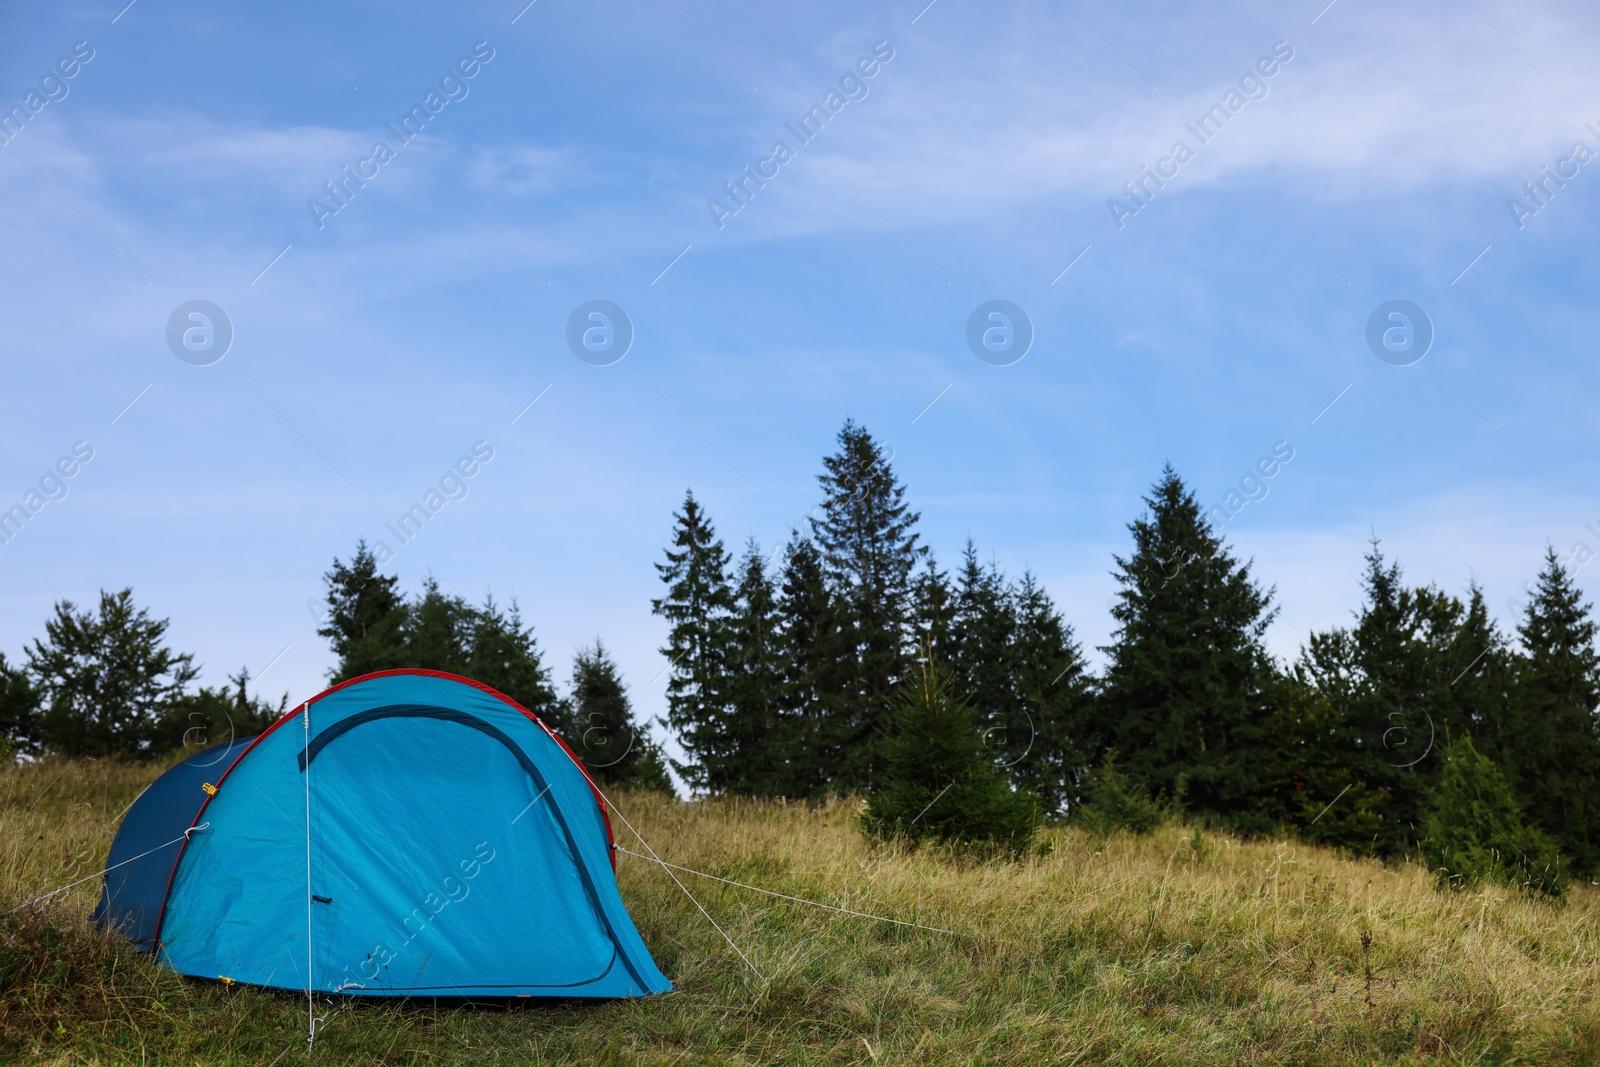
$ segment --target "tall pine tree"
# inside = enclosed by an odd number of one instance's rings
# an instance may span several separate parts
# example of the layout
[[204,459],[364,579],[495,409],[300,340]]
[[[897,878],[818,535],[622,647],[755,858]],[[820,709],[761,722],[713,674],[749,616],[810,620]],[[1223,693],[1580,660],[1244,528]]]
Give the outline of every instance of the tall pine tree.
[[864,428],[847,419],[837,436],[838,452],[824,458],[824,473],[817,477],[823,492],[822,517],[811,519],[812,533],[820,551],[831,596],[841,611],[845,689],[827,721],[823,748],[835,769],[834,785],[842,791],[869,787],[881,763],[881,744],[888,731],[896,684],[905,676],[913,660],[910,605],[911,574],[920,551],[914,527],[919,517],[905,502],[905,488],[896,481],[884,450]]
[[739,779],[743,755],[736,738],[730,735],[725,691],[729,657],[729,619],[735,603],[727,575],[729,556],[691,490],[686,496],[682,511],[675,514],[672,544],[665,552],[667,563],[655,565],[667,589],[666,595],[652,601],[652,610],[670,624],[667,644],[661,650],[669,662],[667,722],[677,734],[689,760],[672,764],[693,788],[715,792],[727,791]]
[[1155,791],[1165,791],[1199,810],[1232,817],[1246,810],[1261,787],[1254,755],[1264,740],[1270,710],[1266,705],[1275,669],[1263,645],[1263,634],[1272,617],[1271,593],[1256,586],[1248,565],[1235,561],[1202,515],[1197,500],[1169,465],[1147,502],[1150,513],[1130,524],[1135,549],[1127,559],[1116,557],[1115,577],[1122,588],[1111,611],[1116,623],[1099,713],[1113,746],[1120,751],[1129,777]]

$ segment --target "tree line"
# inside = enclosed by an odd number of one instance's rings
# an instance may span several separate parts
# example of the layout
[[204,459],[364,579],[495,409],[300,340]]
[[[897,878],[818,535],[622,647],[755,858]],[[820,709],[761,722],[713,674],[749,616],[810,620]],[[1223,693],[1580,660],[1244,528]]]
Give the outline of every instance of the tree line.
[[1091,673],[1073,630],[1031,572],[1011,579],[968,544],[950,571],[924,545],[888,455],[864,428],[847,420],[818,477],[821,503],[778,553],[768,555],[752,539],[735,560],[691,490],[675,515],[653,610],[668,622],[668,721],[687,754],[675,767],[696,790],[757,796],[812,797],[887,790],[886,756],[897,751],[897,690],[948,691],[971,708],[993,765],[1055,816],[1090,810],[1104,785],[1248,833],[1291,829],[1312,840],[1386,858],[1412,855],[1428,841],[1430,820],[1457,818],[1504,825],[1484,848],[1526,871],[1558,849],[1575,873],[1600,874],[1600,728],[1600,672],[1592,613],[1551,548],[1513,636],[1497,628],[1475,583],[1463,599],[1431,585],[1411,586],[1374,539],[1366,553],[1361,602],[1350,625],[1311,634],[1293,662],[1279,662],[1264,647],[1276,595],[1228,547],[1176,472],[1168,465],[1130,529],[1132,548],[1113,558],[1115,627],[1100,673]]
[[[169,623],[136,606],[130,588],[116,593],[102,592],[97,610],[81,610],[69,600],[58,602],[42,636],[29,644],[22,663],[12,664],[0,653],[0,753],[13,759],[52,755],[80,758],[160,758],[259,733],[289,710],[286,694],[275,706],[250,693],[247,670],[230,677],[232,688],[194,687],[198,672],[191,654],[174,652],[165,641]],[[336,558],[325,576],[326,606],[319,629],[337,659],[329,683],[398,667],[438,670],[471,677],[502,692],[536,714],[567,741],[599,782],[671,791],[662,752],[636,720],[616,662],[600,640],[575,652],[566,694],[559,693],[532,631],[514,601],[504,609],[490,596],[479,606],[444,591],[429,577],[415,596],[401,595],[396,577],[379,574],[376,558],[363,541],[347,564]]]
[[[1072,627],[1031,572],[1010,577],[969,543],[947,570],[924,543],[888,455],[866,429],[847,420],[818,477],[821,502],[775,553],[749,540],[735,559],[692,491],[675,514],[652,610],[667,623],[667,724],[684,749],[674,767],[695,792],[812,799],[859,793],[878,798],[877,826],[958,824],[951,806],[988,809],[1011,841],[1027,838],[1025,812],[1137,827],[1167,810],[1253,834],[1290,830],[1309,840],[1388,858],[1421,854],[1437,866],[1489,870],[1544,885],[1552,862],[1587,878],[1600,875],[1600,730],[1600,666],[1593,613],[1552,547],[1512,634],[1496,626],[1475,583],[1464,598],[1407,580],[1374,539],[1366,554],[1361,603],[1349,625],[1311,634],[1291,662],[1279,662],[1264,647],[1276,594],[1234,555],[1170,465],[1129,527],[1131,548],[1113,559],[1115,625],[1100,672],[1092,672]],[[615,662],[600,642],[578,650],[563,694],[516,602],[471,604],[428,579],[408,597],[361,542],[348,562],[333,560],[320,629],[336,659],[331,682],[399,666],[466,674],[507,694],[556,728],[602,782],[671,789],[664,755],[637,720]],[[154,757],[260,731],[287,709],[251,693],[245,670],[218,689],[198,685],[193,657],[167,648],[166,629],[124,591],[102,593],[95,611],[62,600],[19,664],[0,657],[0,749],[19,755]],[[912,806],[901,823],[887,813],[895,796]],[[943,768],[967,766],[959,790]],[[986,774],[969,774],[975,753]]]

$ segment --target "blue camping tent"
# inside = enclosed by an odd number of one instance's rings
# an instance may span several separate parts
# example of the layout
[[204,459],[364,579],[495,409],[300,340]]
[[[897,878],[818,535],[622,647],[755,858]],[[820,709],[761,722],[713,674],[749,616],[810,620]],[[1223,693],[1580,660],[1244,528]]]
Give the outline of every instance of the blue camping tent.
[[258,737],[207,749],[175,765],[133,803],[115,836],[96,921],[126,935],[182,974],[278,988],[374,996],[640,996],[670,991],[622,904],[615,877],[611,830],[604,800],[571,750],[531,713],[483,684],[437,671],[397,670],[368,675],[333,687],[286,715]]

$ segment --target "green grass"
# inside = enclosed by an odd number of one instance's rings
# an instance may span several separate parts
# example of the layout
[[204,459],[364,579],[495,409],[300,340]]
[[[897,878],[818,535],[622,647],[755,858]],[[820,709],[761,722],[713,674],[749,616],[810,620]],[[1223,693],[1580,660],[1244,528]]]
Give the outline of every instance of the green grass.
[[[619,856],[621,890],[647,944],[680,991],[648,1001],[533,1003],[505,1010],[349,1001],[324,1003],[316,1051],[306,1056],[304,998],[178,978],[95,932],[86,920],[99,890],[94,881],[0,921],[0,1060],[40,1063],[459,1064],[941,1063],[960,1064],[1592,1064],[1600,1062],[1600,898],[1586,886],[1555,904],[1496,889],[1441,895],[1421,868],[1385,866],[1286,841],[1245,841],[1171,824],[1144,839],[1049,829],[1049,854],[1017,862],[985,861],[869,844],[854,828],[855,809],[720,802],[686,804],[651,795],[618,796],[617,805],[667,861],[806,898],[959,931],[959,937],[850,918],[682,874],[683,880],[763,974],[757,979],[658,866]],[[54,763],[0,771],[0,910],[98,869],[120,813],[158,769],[99,763]],[[619,842],[641,850],[619,823]]]

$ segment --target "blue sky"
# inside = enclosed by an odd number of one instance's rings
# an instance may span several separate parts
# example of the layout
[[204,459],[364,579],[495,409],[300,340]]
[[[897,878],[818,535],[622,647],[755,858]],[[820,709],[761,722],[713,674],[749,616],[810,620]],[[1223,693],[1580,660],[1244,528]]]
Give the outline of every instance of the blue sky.
[[[1360,558],[1374,530],[1411,577],[1460,593],[1475,576],[1504,621],[1547,543],[1600,553],[1595,457],[1595,229],[1600,163],[1574,157],[1575,142],[1599,152],[1600,78],[1590,56],[1600,14],[1577,3],[1239,4],[1194,13],[1132,2],[816,4],[785,12],[691,0],[322,7],[289,0],[217,5],[139,1],[0,8],[0,108],[48,101],[0,149],[1,507],[16,503],[80,441],[94,453],[0,552],[0,650],[17,657],[56,601],[130,584],[216,684],[242,663],[293,701],[317,692],[332,662],[308,605],[330,560],[394,521],[480,440],[494,455],[391,564],[409,590],[427,573],[471,599],[517,596],[563,682],[574,647],[601,635],[615,651],[643,713],[663,711],[661,625],[648,611],[673,510],[692,486],[728,543],[777,541],[815,503],[818,462],[849,415],[890,445],[929,544],[949,563],[968,536],[1012,573],[1034,569],[1091,649],[1109,636],[1110,565],[1151,478],[1169,461],[1211,505],[1281,441],[1294,456],[1222,530],[1280,598],[1271,647],[1288,658],[1310,631],[1346,622],[1359,597]],[[593,298],[624,308],[636,335],[625,359],[595,367],[567,348],[567,317]],[[1024,359],[996,367],[967,349],[967,317],[992,298],[1021,306],[1036,334]],[[1435,333],[1424,359],[1395,367],[1367,347],[1368,317],[1395,298],[1421,306]],[[191,299],[219,305],[235,332],[224,359],[196,367],[168,349],[167,319]],[[793,155],[722,225],[707,203],[781,141]],[[877,48],[880,60],[808,144],[789,130]],[[307,207],[382,139],[394,152],[334,214]],[[407,144],[389,128],[434,90],[442,104]],[[1124,192],[1144,166],[1177,173],[1141,205]],[[1203,143],[1187,128],[1216,104],[1228,121]],[[84,40],[73,77],[39,85]],[[478,48],[473,77],[440,82]],[[1577,580],[1593,595],[1600,566],[1583,566]],[[1193,158],[1163,164],[1181,139]]]

